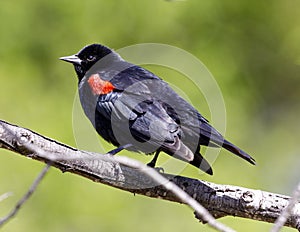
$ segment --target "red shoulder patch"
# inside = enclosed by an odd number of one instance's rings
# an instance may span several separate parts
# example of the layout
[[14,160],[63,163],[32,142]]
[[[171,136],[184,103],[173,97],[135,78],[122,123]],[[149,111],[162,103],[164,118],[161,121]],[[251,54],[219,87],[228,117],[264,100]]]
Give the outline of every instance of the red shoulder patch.
[[108,81],[102,80],[99,74],[94,74],[90,76],[88,80],[88,83],[93,93],[94,94],[96,95],[107,94],[114,90],[115,88],[115,87],[112,83]]

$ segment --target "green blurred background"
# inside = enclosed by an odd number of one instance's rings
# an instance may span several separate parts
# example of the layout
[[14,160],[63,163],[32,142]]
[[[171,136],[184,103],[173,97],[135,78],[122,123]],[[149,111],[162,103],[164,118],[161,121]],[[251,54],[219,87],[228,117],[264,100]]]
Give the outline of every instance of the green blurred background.
[[[31,129],[72,146],[76,146],[72,128],[72,107],[77,88],[77,81],[72,67],[58,60],[58,57],[75,53],[84,45],[95,42],[102,43],[115,49],[130,45],[149,42],[169,44],[184,49],[199,58],[213,74],[223,93],[227,112],[227,130],[226,137],[253,155],[259,164],[254,167],[222,150],[214,166],[215,176],[200,175],[193,167],[188,167],[184,175],[224,184],[231,184],[290,195],[300,177],[299,172],[299,151],[300,125],[299,120],[300,72],[300,2],[296,0],[258,1],[201,1],[197,0],[177,1],[103,1],[97,0],[77,1],[55,0],[44,2],[36,0],[26,1],[2,0],[0,4],[0,79],[0,118]],[[15,218],[4,227],[3,231],[151,231],[213,231],[206,225],[199,224],[194,218],[191,210],[182,205],[138,196],[95,183],[71,174],[62,174],[53,168],[34,195]],[[10,191],[14,193],[12,197],[0,203],[0,216],[5,215],[26,190],[42,167],[41,163],[1,150],[0,161],[0,194]],[[272,225],[266,223],[243,219],[226,217],[219,220],[239,231],[268,231]],[[191,95],[196,107],[208,116],[195,95]],[[104,144],[104,149],[112,149],[110,145]],[[146,163],[151,157],[142,157]],[[285,227],[284,231],[294,231]],[[159,76],[164,77],[161,70]]]

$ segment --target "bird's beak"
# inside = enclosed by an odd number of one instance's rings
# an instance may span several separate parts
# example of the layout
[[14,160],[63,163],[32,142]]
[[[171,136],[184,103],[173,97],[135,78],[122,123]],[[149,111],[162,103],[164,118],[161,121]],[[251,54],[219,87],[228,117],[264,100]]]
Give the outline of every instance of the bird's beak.
[[58,59],[74,64],[81,65],[82,60],[76,55],[70,55],[72,56],[61,57]]

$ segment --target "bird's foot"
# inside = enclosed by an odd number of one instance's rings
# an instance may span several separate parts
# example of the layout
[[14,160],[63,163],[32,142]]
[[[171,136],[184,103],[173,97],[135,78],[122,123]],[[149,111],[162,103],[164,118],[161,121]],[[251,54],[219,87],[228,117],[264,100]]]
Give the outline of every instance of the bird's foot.
[[151,162],[147,163],[147,166],[150,167],[154,168],[155,166],[155,162],[152,162],[153,160]]

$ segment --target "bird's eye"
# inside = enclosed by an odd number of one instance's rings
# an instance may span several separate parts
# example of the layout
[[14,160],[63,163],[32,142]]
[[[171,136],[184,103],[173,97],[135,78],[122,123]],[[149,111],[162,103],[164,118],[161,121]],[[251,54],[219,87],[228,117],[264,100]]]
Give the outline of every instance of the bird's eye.
[[89,61],[90,62],[95,60],[97,58],[95,56],[91,55],[87,57],[87,61]]

